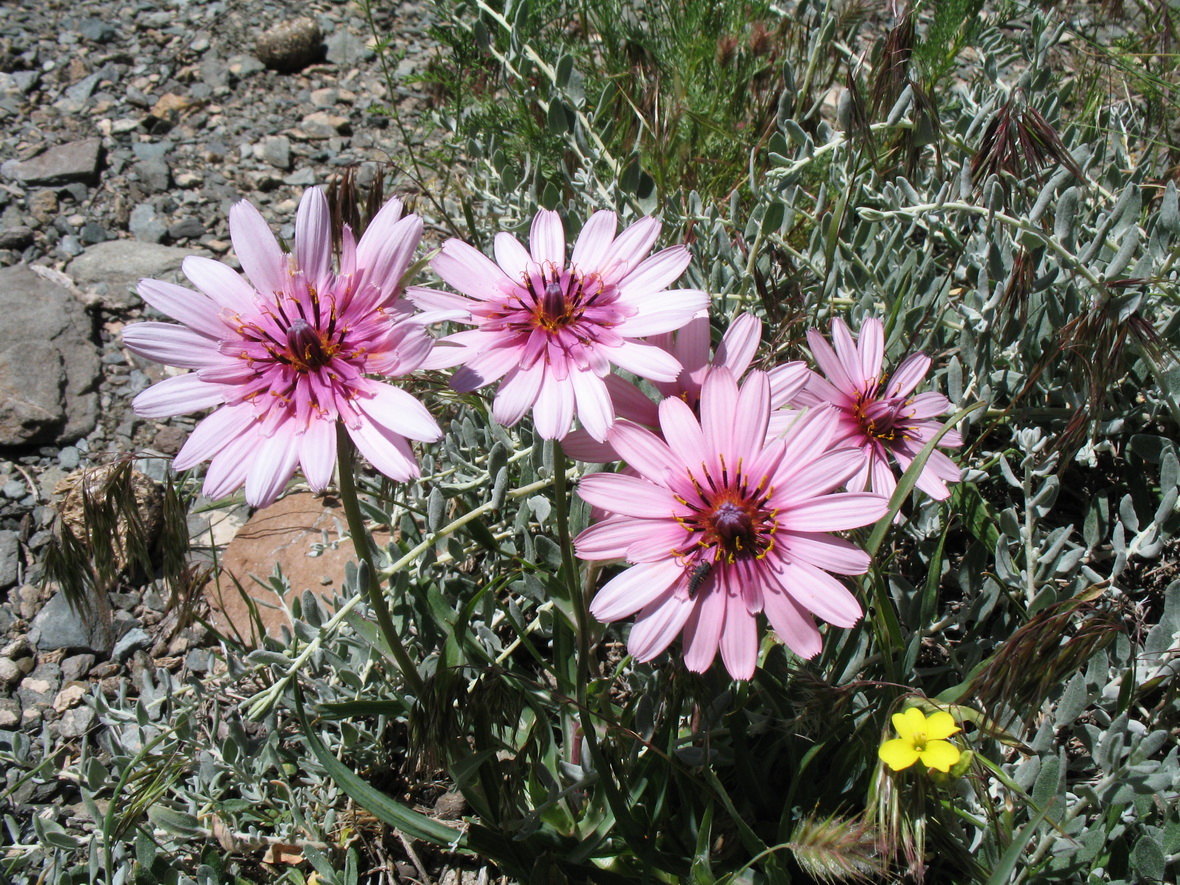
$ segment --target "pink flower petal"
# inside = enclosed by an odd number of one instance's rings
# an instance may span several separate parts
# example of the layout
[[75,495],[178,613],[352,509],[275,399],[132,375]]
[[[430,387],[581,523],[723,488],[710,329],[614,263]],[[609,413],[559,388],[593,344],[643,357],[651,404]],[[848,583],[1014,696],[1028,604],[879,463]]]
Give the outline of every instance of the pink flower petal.
[[633,341],[624,341],[621,345],[604,350],[610,362],[635,375],[655,381],[675,381],[681,370],[681,365],[673,356],[660,348]]
[[362,389],[366,395],[357,396],[354,404],[375,423],[397,435],[425,442],[434,442],[442,438],[442,432],[432,415],[419,400],[400,388],[377,382],[370,382]]
[[576,402],[577,414],[587,432],[596,439],[605,441],[614,421],[614,415],[612,403],[603,380],[590,371],[575,371],[569,375]]
[[256,457],[261,448],[263,440],[254,427],[229,441],[219,453],[210,461],[203,484],[202,493],[211,500],[217,500],[231,495],[245,484]]
[[933,418],[941,415],[950,409],[950,400],[945,396],[936,392],[926,392],[913,397],[906,405],[905,413],[909,419],[918,420]]
[[364,274],[367,268],[377,265],[388,265],[393,264],[388,257],[382,258],[381,253],[389,250],[400,237],[406,234],[407,228],[402,227],[404,206],[400,201],[394,198],[389,200],[369,223],[356,246],[356,265],[360,270],[362,277],[369,282],[374,282]]
[[779,515],[779,525],[792,530],[807,531],[840,531],[871,524],[881,518],[887,511],[887,500],[876,494],[847,492],[828,495],[795,504],[785,513]]
[[493,241],[493,249],[496,261],[508,277],[514,280],[521,281],[527,277],[532,268],[533,261],[529,253],[514,236],[505,232],[498,232]]
[[886,387],[886,395],[893,397],[907,397],[925,377],[929,370],[931,361],[929,357],[920,352],[909,355],[895,370]]
[[784,556],[790,560],[804,562],[820,569],[838,574],[851,575],[866,573],[871,563],[869,555],[847,540],[824,533],[793,531],[784,534],[783,543],[785,550]]
[[349,435],[361,453],[379,472],[397,481],[406,481],[420,475],[420,469],[411,449],[405,438],[379,425],[368,422],[361,422],[356,426],[346,426]]
[[607,375],[605,381],[616,415],[646,426],[655,427],[659,422],[659,410],[658,403],[654,402],[636,386],[615,374]]
[[858,383],[848,375],[843,363],[832,348],[817,330],[811,329],[807,333],[808,344],[815,362],[826,376],[828,381],[843,394],[855,394],[859,387]]
[[312,490],[318,492],[326,488],[332,480],[337,455],[336,422],[328,420],[321,419],[310,421],[306,429],[298,439],[299,462],[303,473]]
[[768,374],[771,390],[771,409],[778,409],[792,402],[804,388],[813,373],[803,361],[794,361],[771,368]]
[[158,322],[142,322],[127,327],[123,333],[123,343],[134,353],[163,364],[184,368],[198,369],[218,361],[220,357],[215,340],[184,327]]
[[675,558],[679,555],[677,551],[685,547],[689,541],[688,534],[684,528],[677,523],[664,520],[648,520],[641,522],[633,522],[631,542],[626,551],[626,560],[633,563],[648,562]]
[[857,346],[859,353],[861,377],[869,382],[881,378],[884,353],[884,328],[880,318],[866,318],[862,323],[859,334]]
[[767,375],[763,372],[752,372],[743,384],[737,398],[737,403],[732,426],[732,451],[749,462],[761,452],[766,437],[770,411],[770,390]]
[[681,276],[691,261],[691,253],[682,245],[667,248],[644,260],[616,284],[625,301],[639,306],[643,299],[663,290]]
[[146,418],[163,418],[214,407],[223,403],[225,390],[221,386],[204,382],[194,373],[164,379],[135,396],[132,405],[136,414]]
[[713,663],[718,650],[722,632],[726,625],[726,611],[727,603],[726,594],[703,587],[698,592],[698,601],[684,627],[683,654],[685,665],[690,671],[700,673],[706,672]]
[[627,569],[607,583],[596,595],[589,607],[590,613],[598,620],[605,623],[628,617],[656,600],[681,578],[681,570],[671,560],[634,566]]
[[295,432],[291,422],[287,422],[271,436],[265,439],[254,460],[246,479],[245,494],[246,501],[254,507],[264,507],[274,502],[283,491],[295,471],[298,459],[298,447],[295,443]]
[[562,439],[569,431],[573,421],[575,406],[573,386],[569,378],[559,381],[553,377],[549,366],[546,366],[541,388],[533,409],[534,424],[538,434],[544,439]]
[[578,495],[589,504],[617,514],[639,518],[670,519],[677,513],[684,510],[670,490],[639,478],[622,474],[597,473],[582,477],[577,486]]
[[[490,348],[468,358],[463,368],[452,376],[451,385],[456,391],[467,392],[481,388],[501,378],[509,371],[520,366],[519,351],[510,345]],[[436,358],[436,353],[432,352],[431,359],[426,362],[429,366]],[[441,350],[437,345],[435,351]]]
[[230,210],[229,221],[230,234],[236,254],[245,274],[255,289],[266,297],[285,291],[290,278],[287,258],[280,248],[261,213],[245,199],[235,204]]
[[861,468],[866,459],[862,450],[854,448],[843,448],[829,451],[789,472],[791,482],[789,490],[785,490],[777,500],[781,500],[784,506],[791,507],[797,502],[805,501],[830,492],[842,485]]
[[256,291],[244,278],[230,267],[210,258],[202,256],[187,256],[182,263],[182,270],[187,278],[215,303],[237,314],[247,314],[253,311],[255,306]]
[[638,618],[628,637],[628,651],[640,662],[650,661],[664,651],[678,635],[694,608],[695,602],[679,595],[673,589],[667,589],[640,611]]
[[405,294],[407,299],[421,310],[434,310],[457,311],[467,314],[461,321],[469,322],[472,303],[468,298],[457,294],[435,289],[414,286],[407,288]]
[[734,378],[726,367],[716,367],[708,374],[702,389],[700,408],[701,416],[701,428],[705,437],[707,450],[714,455],[719,454],[737,453],[733,445],[735,425],[741,419],[735,414],[739,391]]
[[862,612],[860,604],[844,584],[826,572],[802,562],[790,562],[781,564],[781,570],[775,573],[784,591],[803,607],[829,623],[842,627],[851,627],[860,619]]
[[497,264],[469,245],[451,238],[444,243],[440,252],[430,263],[435,272],[447,283],[466,295],[481,300],[494,299],[512,291],[516,285]]
[[181,286],[157,280],[144,279],[139,282],[138,291],[143,300],[159,311],[200,333],[214,339],[225,337],[230,330],[219,316],[219,307],[205,295]]
[[700,425],[692,411],[683,401],[677,398],[666,398],[659,406],[660,426],[671,451],[686,465],[692,470],[705,463],[709,456],[708,446]]
[[629,337],[640,337],[669,332],[681,328],[709,304],[710,299],[707,293],[696,290],[677,289],[653,292],[641,292],[631,303],[639,310],[637,314],[628,318],[621,328],[621,333]]
[[[739,378],[745,373],[753,359],[761,339],[762,324],[760,320],[751,314],[742,314],[735,318],[724,335],[717,349],[714,359],[714,364],[727,366],[735,378]],[[802,362],[779,367],[782,371],[793,365],[803,366]],[[775,388],[772,373],[772,393]]]
[[544,365],[539,363],[526,370],[516,367],[508,372],[498,390],[493,403],[493,418],[504,427],[515,425],[534,406],[544,377]]
[[561,269],[565,264],[565,243],[564,232],[560,216],[556,211],[540,209],[534,217],[530,232],[530,247],[532,259],[535,263],[544,267],[548,264]]
[[173,467],[177,470],[186,470],[203,461],[211,459],[237,437],[249,432],[256,422],[253,418],[252,407],[248,404],[241,404],[218,409],[198,423],[193,432],[174,458]]
[[782,641],[798,656],[805,659],[812,658],[822,650],[821,636],[810,614],[784,592],[771,592],[764,595],[764,611],[771,626]]
[[720,651],[726,667],[732,678],[739,680],[747,680],[751,678],[756,667],[758,647],[755,618],[746,612],[741,595],[736,593],[726,596],[726,620],[720,640]]
[[657,482],[665,475],[683,468],[683,464],[672,452],[665,441],[650,431],[626,421],[618,421],[610,433],[609,441],[624,460],[639,471],[642,475]]
[[625,560],[628,547],[634,542],[637,527],[645,524],[635,522],[634,518],[617,516],[608,518],[585,529],[574,540],[575,552],[579,558],[590,561]]
[[605,464],[620,460],[620,456],[608,442],[600,442],[596,440],[583,428],[575,428],[562,439],[562,447],[566,455],[575,460],[590,463]]
[[661,223],[653,217],[644,217],[626,228],[610,245],[598,266],[600,272],[607,283],[616,283],[637,267],[648,254],[659,235]]
[[[362,290],[371,285],[380,296],[376,299],[378,304],[394,295],[411,261],[420,241],[423,229],[423,221],[418,215],[408,215],[389,227],[379,240],[371,225],[365,232],[358,246],[358,260],[361,268],[358,288]],[[365,305],[366,308],[377,305]]]
[[582,228],[575,244],[571,258],[571,266],[578,271],[585,273],[602,267],[613,240],[617,227],[617,218],[614,212],[606,211],[599,211],[592,214]]
[[331,221],[327,198],[321,188],[315,187],[305,190],[298,207],[295,226],[294,250],[299,266],[310,284],[319,291],[327,290],[330,281],[332,237],[331,232]]

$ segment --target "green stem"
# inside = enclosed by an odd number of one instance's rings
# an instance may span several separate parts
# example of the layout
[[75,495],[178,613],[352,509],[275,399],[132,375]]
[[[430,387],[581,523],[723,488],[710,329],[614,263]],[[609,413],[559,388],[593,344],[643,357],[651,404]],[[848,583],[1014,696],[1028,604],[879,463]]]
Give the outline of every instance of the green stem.
[[586,699],[586,685],[589,672],[589,617],[585,596],[578,578],[578,569],[575,561],[568,521],[568,497],[567,460],[560,442],[554,440],[555,511],[564,576],[575,618],[578,636],[577,641],[578,650],[576,695],[579,706],[584,708]]
[[364,565],[367,578],[362,590],[406,683],[415,697],[422,699],[424,688],[422,680],[394,625],[373,559],[373,543],[360,510],[354,478],[354,450],[352,442],[342,424],[337,423],[337,445],[340,494],[354,548],[360,561]]

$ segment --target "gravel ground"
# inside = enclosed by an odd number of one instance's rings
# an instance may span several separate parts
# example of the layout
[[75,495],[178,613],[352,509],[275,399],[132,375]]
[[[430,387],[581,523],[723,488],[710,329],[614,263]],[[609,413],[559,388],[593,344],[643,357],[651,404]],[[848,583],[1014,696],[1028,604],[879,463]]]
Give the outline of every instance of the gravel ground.
[[[68,750],[101,725],[85,699],[97,680],[108,695],[134,690],[141,670],[163,666],[181,675],[209,666],[201,628],[176,631],[162,591],[123,580],[101,603],[111,617],[94,620],[73,614],[54,585],[43,585],[44,561],[64,499],[58,485],[76,471],[134,453],[138,469],[159,479],[192,423],[141,421],[128,408],[132,396],[162,376],[162,369],[133,358],[121,345],[119,331],[145,312],[132,287],[140,276],[174,277],[185,254],[202,253],[233,261],[226,221],[229,207],[244,196],[258,206],[284,238],[291,239],[297,198],[308,185],[325,183],[345,166],[359,165],[362,182],[401,150],[395,128],[378,109],[395,105],[411,118],[422,106],[411,85],[388,94],[366,23],[354,3],[307,0],[16,0],[0,13],[0,305],[10,333],[0,338],[0,748],[10,747],[18,734]],[[378,27],[397,36],[396,80],[400,84],[431,58],[427,12],[413,3],[390,0]],[[76,787],[64,780],[17,783],[18,770],[9,770],[0,811],[22,817],[46,806],[77,803]]]

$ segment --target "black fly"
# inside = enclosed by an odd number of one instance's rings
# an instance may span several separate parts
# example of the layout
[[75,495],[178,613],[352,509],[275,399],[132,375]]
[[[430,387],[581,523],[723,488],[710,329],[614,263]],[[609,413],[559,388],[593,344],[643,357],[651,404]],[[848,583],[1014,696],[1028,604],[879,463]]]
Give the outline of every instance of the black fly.
[[688,594],[690,599],[694,598],[695,594],[702,584],[711,573],[713,566],[712,562],[706,560],[699,563],[693,571],[690,577],[688,587]]

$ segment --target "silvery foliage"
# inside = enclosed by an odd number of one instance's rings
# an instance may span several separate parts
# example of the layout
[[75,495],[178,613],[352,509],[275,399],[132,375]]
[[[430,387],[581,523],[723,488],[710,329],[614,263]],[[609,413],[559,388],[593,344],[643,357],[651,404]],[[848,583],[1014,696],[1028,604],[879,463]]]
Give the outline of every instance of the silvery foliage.
[[[913,549],[908,571],[890,574],[890,590],[914,641],[930,636],[949,651],[950,682],[964,680],[1032,616],[1081,597],[1089,600],[1069,629],[1094,616],[1116,628],[1113,641],[1077,662],[1081,672],[1060,672],[1033,709],[1011,709],[998,697],[986,712],[1025,743],[1017,752],[979,738],[979,750],[1004,759],[1003,770],[1031,797],[1002,828],[983,825],[998,798],[974,782],[961,796],[981,826],[965,825],[964,841],[994,866],[1018,834],[1026,847],[1010,881],[1046,881],[1077,874],[1104,881],[1161,880],[1180,854],[1180,770],[1174,726],[1179,708],[1175,682],[1180,651],[1180,581],[1175,581],[1180,490],[1176,429],[1180,416],[1179,208],[1177,186],[1156,163],[1141,163],[1143,122],[1133,104],[1116,102],[1099,114],[1103,133],[1064,126],[1060,135],[1086,180],[1058,165],[1042,180],[994,176],[972,183],[970,154],[997,110],[1019,86],[1050,120],[1062,109],[1044,61],[1063,33],[1036,17],[1020,46],[996,29],[981,36],[984,80],[957,85],[938,108],[945,146],[936,160],[930,147],[916,174],[880,177],[841,120],[822,122],[810,132],[785,115],[770,142],[772,167],[728,207],[705,206],[696,194],[672,195],[658,209],[671,230],[691,225],[695,259],[688,283],[713,292],[715,324],[723,329],[739,310],[760,311],[757,281],[794,275],[802,284],[781,289],[805,324],[827,329],[830,317],[886,316],[890,362],[917,348],[935,357],[932,384],[960,408],[982,400],[991,406],[969,417],[965,478],[948,507],[915,500],[916,511],[902,529]],[[641,182],[611,176],[627,163],[594,150],[581,93],[539,76],[537,102],[568,111],[550,118],[553,137],[563,137],[583,162],[571,176],[571,218],[601,207],[632,217],[656,209]],[[523,229],[544,189],[528,170],[508,170],[491,142],[473,146],[472,186],[494,214]],[[1068,339],[1068,324],[1085,315],[1104,318],[1106,335],[1138,327],[1120,352],[1095,352],[1100,324]],[[877,133],[918,128],[913,93],[906,89]],[[932,569],[954,606],[932,609],[923,590]],[[1034,668],[1065,640],[1055,634],[1022,660]],[[1018,303],[1004,297],[1020,283],[1022,254],[1033,261]],[[1077,413],[1084,425],[1076,446],[1058,446]],[[1016,63],[1023,73],[1017,84],[1003,85],[995,73]],[[1088,379],[1103,378],[1102,398],[1087,408]],[[939,541],[954,530],[965,548],[951,556]],[[798,349],[784,349],[766,361],[800,358]]]
[[[947,149],[907,177],[878,174],[837,119],[804,131],[787,103],[770,146],[772,167],[726,206],[706,205],[696,194],[673,195],[660,205],[632,159],[605,155],[575,72],[559,59],[532,81],[554,138],[566,139],[573,159],[567,194],[546,193],[533,169],[507,168],[492,138],[466,146],[471,203],[482,229],[524,232],[539,201],[568,208],[571,226],[597,208],[613,208],[626,218],[658,209],[671,231],[691,227],[695,259],[685,283],[713,292],[716,324],[722,328],[739,310],[792,315],[826,330],[830,316],[887,316],[890,361],[918,347],[934,357],[933,385],[961,408],[983,399],[991,408],[971,415],[965,477],[949,506],[911,501],[887,580],[910,647],[904,676],[916,686],[959,686],[1032,616],[1080,595],[1092,594],[1092,609],[1123,629],[1038,697],[1036,709],[1011,708],[998,697],[986,712],[1020,747],[1014,750],[977,731],[968,736],[980,753],[1001,763],[1007,785],[983,771],[955,788],[963,843],[993,869],[1013,844],[1024,850],[1006,881],[1161,881],[1180,850],[1180,770],[1174,733],[1180,621],[1180,581],[1158,593],[1174,570],[1180,481],[1175,439],[1180,373],[1174,354],[1180,215],[1174,183],[1156,189],[1158,170],[1138,165],[1121,134],[1139,126],[1134,107],[1115,105],[1105,114],[1105,137],[1065,128],[1062,137],[1088,178],[1081,183],[1059,168],[1043,183],[969,180],[970,150],[1009,91],[993,77],[1011,61],[1011,41],[984,34],[984,82],[959,85],[939,109]],[[42,866],[60,881],[132,882],[139,868],[182,883],[224,881],[223,857],[260,854],[267,845],[297,845],[325,882],[356,882],[356,848],[328,861],[342,828],[359,826],[347,801],[305,747],[294,717],[295,684],[316,702],[318,738],[357,771],[401,771],[407,711],[384,677],[378,633],[357,599],[362,582],[354,574],[336,602],[345,615],[330,616],[310,594],[299,602],[291,635],[249,655],[223,647],[219,676],[180,682],[166,673],[144,674],[138,697],[91,698],[106,729],[64,771],[77,781],[91,822],[66,828],[67,819],[3,820],[11,842],[30,849],[3,869],[14,882],[37,881]],[[545,655],[555,613],[546,585],[560,564],[545,485],[553,476],[552,448],[532,439],[528,426],[497,428],[478,399],[439,393],[453,411],[445,439],[428,454],[422,483],[390,489],[372,481],[368,517],[395,530],[379,561],[396,592],[395,618],[414,625],[413,645],[427,672],[451,674],[463,689],[480,684],[480,670],[517,653]],[[1053,445],[1086,393],[1066,357],[1043,361],[1070,319],[1109,303],[1119,323],[1142,316],[1168,345],[1159,355],[1133,347],[1073,452]],[[561,813],[562,802],[596,778],[593,764],[559,762],[552,734],[528,702],[498,711],[485,708],[521,762],[512,772],[531,799],[516,821],[522,837]],[[1022,55],[1028,86],[1052,119],[1056,98],[1037,73],[1056,36],[1042,25],[1028,30]],[[2,747],[6,762],[44,781],[53,746],[12,734]],[[638,700],[630,725],[648,735],[658,714],[650,671],[637,666],[624,675]],[[1024,249],[1035,258],[1022,315],[1005,323],[1005,298]],[[913,129],[913,95],[904,92],[878,133]],[[864,632],[839,673],[850,680],[871,663]],[[763,352],[767,363],[800,357],[788,330]],[[946,652],[935,666],[916,663],[926,638]],[[1150,282],[1117,290],[1104,284],[1127,277]],[[685,746],[684,762],[704,762],[700,747]],[[455,527],[455,520],[481,506],[480,519]],[[871,710],[874,697],[861,690],[855,707]],[[722,703],[703,718],[722,722]]]

